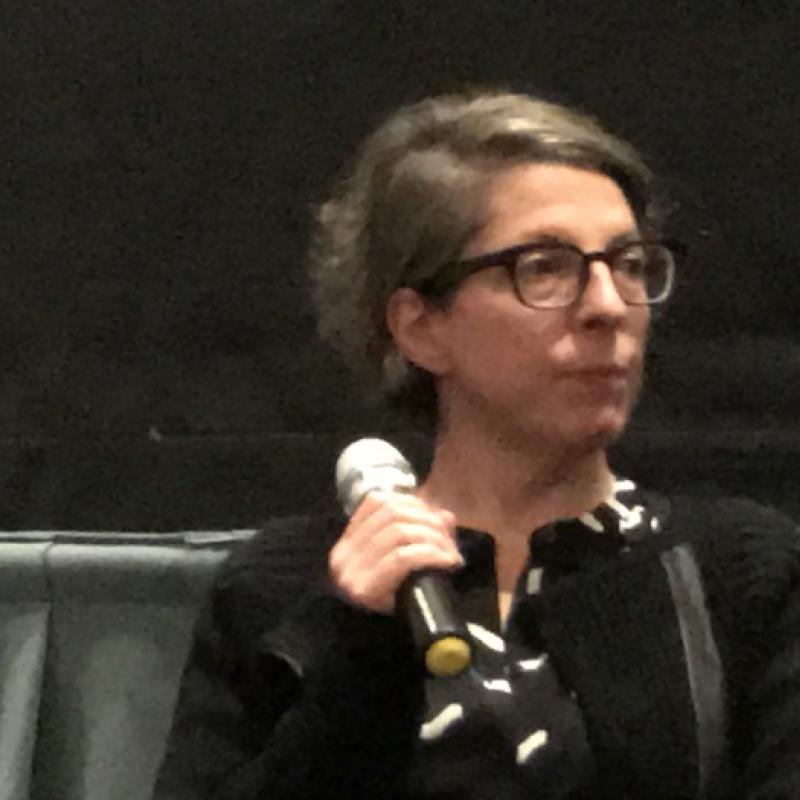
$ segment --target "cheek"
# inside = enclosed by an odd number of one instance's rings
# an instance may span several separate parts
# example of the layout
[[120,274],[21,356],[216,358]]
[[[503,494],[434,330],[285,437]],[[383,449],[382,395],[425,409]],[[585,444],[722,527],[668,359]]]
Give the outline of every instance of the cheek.
[[650,307],[637,307],[631,315],[630,326],[631,333],[644,344],[647,340],[649,329],[651,314]]
[[522,348],[517,336],[509,329],[502,319],[485,314],[460,317],[449,325],[446,337],[447,367],[441,377],[445,377],[456,386],[461,386],[468,391],[478,391],[482,396],[501,389],[513,374],[521,369],[521,358]]
[[554,346],[555,336],[534,318],[528,318],[523,315],[514,315],[506,313],[488,314],[478,320],[471,326],[469,335],[472,352],[479,359],[489,374],[504,373],[507,379],[516,378],[523,382],[532,375],[546,372],[547,365],[551,358],[550,352]]

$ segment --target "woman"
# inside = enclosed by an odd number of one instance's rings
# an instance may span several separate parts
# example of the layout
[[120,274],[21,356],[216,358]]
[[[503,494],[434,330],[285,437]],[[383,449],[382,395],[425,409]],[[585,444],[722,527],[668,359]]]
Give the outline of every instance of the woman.
[[[321,208],[311,257],[321,333],[380,380],[390,398],[436,424],[432,465],[416,495],[368,495],[347,523],[334,514],[265,531],[235,554],[221,574],[190,658],[157,798],[272,798],[786,798],[800,796],[800,551],[796,528],[777,514],[743,501],[709,502],[651,495],[611,472],[605,451],[625,427],[639,390],[651,309],[670,294],[677,248],[659,239],[659,214],[649,173],[633,149],[574,111],[518,94],[488,93],[430,99],[400,110],[368,139],[332,199]],[[426,676],[395,608],[399,589],[410,575],[425,568],[450,572],[458,612],[465,621],[475,656],[471,669],[454,679]]]

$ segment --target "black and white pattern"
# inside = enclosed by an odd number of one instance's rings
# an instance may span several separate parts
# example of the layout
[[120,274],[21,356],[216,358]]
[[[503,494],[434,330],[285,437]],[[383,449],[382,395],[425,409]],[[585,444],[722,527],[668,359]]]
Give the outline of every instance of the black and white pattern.
[[521,577],[504,627],[499,622],[492,539],[485,533],[460,528],[459,543],[467,565],[454,579],[455,594],[473,646],[474,657],[471,669],[457,678],[428,679],[426,686],[427,714],[419,733],[419,749],[412,789],[424,785],[421,775],[442,774],[435,762],[457,764],[441,787],[428,785],[420,797],[512,796],[567,799],[588,798],[594,775],[594,762],[577,696],[561,680],[549,657],[546,642],[538,624],[537,602],[558,579],[600,559],[617,558],[634,541],[659,530],[660,524],[649,503],[630,480],[616,480],[612,495],[599,507],[579,518],[559,521],[531,534],[529,562]]

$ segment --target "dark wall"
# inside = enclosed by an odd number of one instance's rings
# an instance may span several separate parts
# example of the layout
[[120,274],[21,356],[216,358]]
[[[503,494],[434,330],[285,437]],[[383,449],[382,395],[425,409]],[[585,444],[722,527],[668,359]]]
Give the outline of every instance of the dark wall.
[[384,426],[336,357],[316,342],[302,269],[308,212],[356,141],[387,109],[424,94],[474,84],[504,84],[579,105],[637,143],[664,177],[677,204],[671,228],[693,251],[675,300],[654,338],[649,389],[631,435],[618,456],[623,465],[655,482],[705,482],[797,508],[791,472],[800,450],[796,421],[800,398],[800,330],[795,255],[800,249],[797,209],[800,65],[796,45],[800,12],[789,2],[668,3],[516,2],[327,1],[150,3],[53,0],[37,4],[4,0],[0,67],[5,151],[0,220],[4,307],[0,319],[0,527],[172,527],[252,524],[261,514],[302,509],[326,486],[335,449],[353,433]]

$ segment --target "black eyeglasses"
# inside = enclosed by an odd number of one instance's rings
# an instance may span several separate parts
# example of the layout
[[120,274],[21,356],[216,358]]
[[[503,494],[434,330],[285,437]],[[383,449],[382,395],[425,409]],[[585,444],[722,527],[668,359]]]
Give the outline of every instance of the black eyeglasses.
[[562,243],[547,244],[535,243],[522,244],[499,251],[447,264],[431,278],[412,286],[423,294],[433,297],[441,297],[475,272],[500,265],[507,269],[519,300],[529,307],[550,309],[566,307],[576,302],[582,295],[589,281],[591,263],[602,260],[609,268],[617,291],[625,303],[631,305],[651,305],[665,302],[672,290],[677,260],[686,256],[683,245],[673,240],[657,241],[632,241],[601,251],[586,253],[573,245]]

